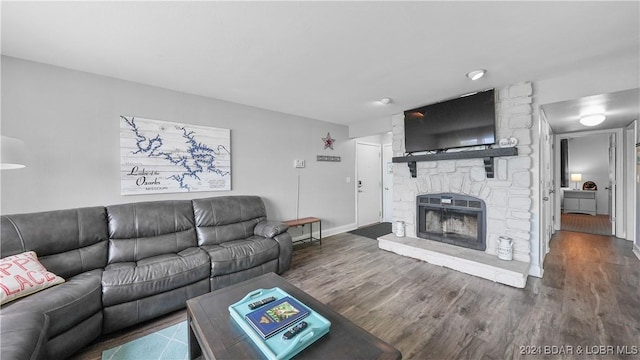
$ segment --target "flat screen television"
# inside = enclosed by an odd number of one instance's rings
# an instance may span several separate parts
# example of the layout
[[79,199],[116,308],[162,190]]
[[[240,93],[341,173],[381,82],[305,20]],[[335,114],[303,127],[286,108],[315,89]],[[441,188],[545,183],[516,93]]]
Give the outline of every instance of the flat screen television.
[[406,152],[411,153],[425,151],[440,151],[455,148],[495,144],[495,99],[494,88],[461,97],[428,105],[405,111],[404,123]]

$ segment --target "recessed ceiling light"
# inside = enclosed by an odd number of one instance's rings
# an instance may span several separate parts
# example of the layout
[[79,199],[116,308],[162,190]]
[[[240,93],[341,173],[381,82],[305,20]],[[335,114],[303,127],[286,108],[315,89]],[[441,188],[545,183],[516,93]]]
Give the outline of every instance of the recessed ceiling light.
[[383,98],[379,100],[382,104],[387,105],[391,103],[393,99],[386,97],[384,98]]
[[472,80],[477,80],[484,76],[486,72],[486,70],[482,69],[477,69],[479,70],[474,70],[466,74],[467,77]]
[[603,122],[606,118],[607,117],[603,114],[595,114],[586,116],[580,118],[580,123],[585,126],[595,126]]

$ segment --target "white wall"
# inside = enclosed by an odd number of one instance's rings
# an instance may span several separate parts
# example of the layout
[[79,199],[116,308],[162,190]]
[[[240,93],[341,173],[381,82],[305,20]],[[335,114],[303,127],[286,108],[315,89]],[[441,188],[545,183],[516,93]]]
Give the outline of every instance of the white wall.
[[360,137],[364,137],[376,134],[391,132],[392,128],[391,120],[391,116],[374,119],[369,119],[369,120],[350,125],[349,128],[349,136],[352,138]]
[[[300,178],[300,216],[314,216],[322,218],[324,231],[350,230],[355,225],[353,185],[344,181],[348,177],[355,178],[354,141],[349,139],[347,126],[329,123],[105,77],[2,56],[2,134],[23,139],[27,148],[27,169],[2,172],[1,212],[5,214],[167,199],[188,199],[213,196],[252,194],[263,196],[270,218],[284,220],[296,217],[296,190],[298,174]],[[169,121],[231,129],[232,173],[232,191],[120,196],[119,169],[119,116],[124,114]],[[316,162],[316,155],[341,155],[342,162]],[[323,138],[329,132],[335,140],[334,150],[324,150]],[[294,159],[306,159],[306,168],[297,170],[293,165]]]
[[[568,161],[569,173],[582,173],[582,181],[578,183],[578,189],[582,189],[582,184],[587,181],[592,181],[596,183],[598,189],[596,193],[596,206],[597,214],[609,214],[609,206],[608,191],[604,188],[608,186],[609,178],[608,174],[609,162],[608,156],[609,140],[609,134],[597,134],[587,136],[568,139]],[[570,188],[575,189],[576,183],[574,182],[570,182]]]

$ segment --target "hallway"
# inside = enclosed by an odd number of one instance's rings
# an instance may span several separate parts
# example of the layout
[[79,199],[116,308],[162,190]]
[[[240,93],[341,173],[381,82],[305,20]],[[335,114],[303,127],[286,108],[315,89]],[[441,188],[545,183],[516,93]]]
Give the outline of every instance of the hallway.
[[611,236],[612,232],[612,226],[608,215],[593,215],[574,213],[561,213],[561,230],[566,231],[571,231],[592,234]]

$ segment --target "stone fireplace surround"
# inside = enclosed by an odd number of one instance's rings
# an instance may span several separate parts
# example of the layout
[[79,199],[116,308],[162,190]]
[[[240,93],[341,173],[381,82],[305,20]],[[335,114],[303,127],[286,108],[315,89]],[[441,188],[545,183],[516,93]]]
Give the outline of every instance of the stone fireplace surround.
[[[379,238],[379,247],[383,249],[516,287],[525,287],[530,263],[532,216],[532,158],[532,88],[531,83],[521,83],[496,90],[496,139],[507,139],[512,137],[517,140],[518,156],[495,158],[495,178],[486,178],[483,159],[444,160],[417,162],[417,178],[412,178],[406,163],[393,163],[394,189],[394,221],[404,221],[406,237],[398,238],[391,234]],[[437,193],[452,193],[477,197],[486,202],[486,251],[479,251],[417,238],[416,196]],[[392,118],[394,156],[404,156],[404,118],[401,113]],[[507,236],[513,239],[513,262],[497,259],[498,236]]]

